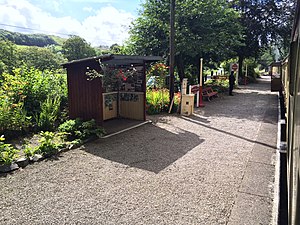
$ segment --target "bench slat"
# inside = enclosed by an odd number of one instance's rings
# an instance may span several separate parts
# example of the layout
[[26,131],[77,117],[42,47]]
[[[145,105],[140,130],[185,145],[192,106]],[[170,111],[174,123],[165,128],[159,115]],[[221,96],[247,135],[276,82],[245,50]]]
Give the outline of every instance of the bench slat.
[[218,97],[218,92],[214,91],[213,90],[211,87],[207,87],[207,88],[202,89],[202,96],[207,97],[209,102],[210,101],[212,100],[210,99],[213,95],[214,96]]

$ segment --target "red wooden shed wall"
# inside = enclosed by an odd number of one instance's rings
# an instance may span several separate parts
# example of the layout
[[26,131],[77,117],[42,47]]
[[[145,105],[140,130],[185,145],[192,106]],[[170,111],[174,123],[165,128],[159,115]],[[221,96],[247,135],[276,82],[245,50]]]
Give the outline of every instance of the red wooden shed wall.
[[79,63],[68,66],[67,72],[68,86],[69,115],[71,119],[80,118],[84,120],[89,120],[94,118],[100,125],[103,121],[103,112],[102,107],[103,103],[102,96],[102,88],[101,79],[97,78],[90,81],[88,80],[86,75],[87,67],[92,68],[99,70],[99,65],[92,63],[95,65],[91,65],[84,63]]

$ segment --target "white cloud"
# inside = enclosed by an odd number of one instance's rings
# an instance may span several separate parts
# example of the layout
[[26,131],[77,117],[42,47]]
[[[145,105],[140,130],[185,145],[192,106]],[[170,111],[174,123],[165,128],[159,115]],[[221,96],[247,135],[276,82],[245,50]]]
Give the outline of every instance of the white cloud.
[[89,12],[93,12],[94,11],[92,7],[85,7],[84,6],[83,11]]
[[[75,34],[84,38],[94,46],[101,45],[111,45],[115,43],[122,44],[124,40],[128,37],[128,27],[133,19],[135,17],[130,13],[119,10],[111,6],[101,8],[95,11],[95,15],[88,17],[81,22],[74,18],[68,16],[62,17],[53,17],[50,13],[43,11],[26,0],[5,0],[0,9],[0,20],[2,24],[4,24],[40,30],[39,33],[42,31],[71,34]],[[5,29],[16,30],[15,28],[3,27]],[[26,30],[19,30],[19,32],[23,32]]]
[[106,45],[110,45],[115,43],[122,44],[124,39],[128,38],[128,27],[133,19],[133,15],[129,13],[119,11],[113,7],[109,6],[110,7],[104,7],[97,11],[95,16],[91,16],[85,19],[82,24],[85,30],[82,34],[84,38],[92,43],[96,43],[98,45],[105,43]]
[[85,0],[69,0],[72,2],[81,2],[85,3],[83,2],[96,3],[113,3],[118,1],[116,0],[87,0],[89,1]]

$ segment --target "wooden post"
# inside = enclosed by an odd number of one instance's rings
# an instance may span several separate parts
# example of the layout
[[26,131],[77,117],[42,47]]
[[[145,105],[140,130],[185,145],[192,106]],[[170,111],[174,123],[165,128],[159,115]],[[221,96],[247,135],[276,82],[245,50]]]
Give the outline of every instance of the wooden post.
[[170,48],[170,63],[169,67],[170,77],[169,88],[170,106],[171,108],[171,103],[174,97],[174,74],[175,56],[175,0],[170,0],[170,38],[169,42]]
[[201,58],[200,61],[200,70],[199,74],[200,78],[199,83],[199,91],[200,95],[199,100],[199,107],[204,107],[205,105],[203,103],[203,96],[202,91],[203,87],[201,86],[203,86],[202,81],[203,73],[202,75],[203,69],[203,58]]
[[247,80],[248,72],[247,64],[246,63],[246,67],[245,78],[245,86],[247,84]]

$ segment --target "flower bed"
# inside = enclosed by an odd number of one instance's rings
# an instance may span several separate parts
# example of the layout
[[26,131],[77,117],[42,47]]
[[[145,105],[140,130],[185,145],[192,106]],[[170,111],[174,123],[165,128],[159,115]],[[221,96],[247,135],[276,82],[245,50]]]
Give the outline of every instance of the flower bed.
[[0,138],[0,172],[5,173],[27,166],[30,163],[36,162],[41,160],[58,154],[62,152],[76,147],[89,141],[102,136],[106,132],[101,128],[97,126],[94,120],[84,122],[78,119],[76,120],[69,120],[59,126],[59,131],[55,132],[43,131],[28,140],[23,140],[22,146],[17,148],[10,144],[5,143],[5,139],[3,135]]

